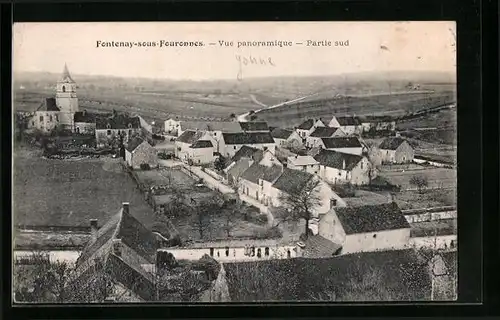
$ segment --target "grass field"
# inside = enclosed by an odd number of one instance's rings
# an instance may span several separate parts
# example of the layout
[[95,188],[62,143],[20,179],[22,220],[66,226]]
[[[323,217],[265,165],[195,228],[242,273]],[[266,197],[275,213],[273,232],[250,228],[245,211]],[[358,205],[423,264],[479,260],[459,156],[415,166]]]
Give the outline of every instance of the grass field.
[[457,196],[455,187],[449,189],[442,189],[428,190],[421,193],[414,191],[403,191],[395,194],[395,201],[399,206],[402,210],[411,209],[426,208],[446,206],[457,206]]
[[153,213],[134,183],[126,173],[121,171],[120,165],[114,160],[109,159],[70,161],[52,160],[35,157],[28,157],[20,152],[14,154],[13,191],[13,221],[15,225],[24,226],[89,226],[89,219],[98,219],[99,225],[103,224],[122,207],[122,202],[130,202],[131,212],[137,219],[147,226],[151,226],[154,218]]
[[422,176],[426,178],[428,182],[428,188],[449,188],[456,187],[457,181],[457,174],[455,169],[429,167],[425,167],[418,170],[397,170],[387,171],[381,170],[379,175],[387,179],[391,184],[398,185],[404,190],[414,189],[417,187],[410,185],[410,179],[414,176]]

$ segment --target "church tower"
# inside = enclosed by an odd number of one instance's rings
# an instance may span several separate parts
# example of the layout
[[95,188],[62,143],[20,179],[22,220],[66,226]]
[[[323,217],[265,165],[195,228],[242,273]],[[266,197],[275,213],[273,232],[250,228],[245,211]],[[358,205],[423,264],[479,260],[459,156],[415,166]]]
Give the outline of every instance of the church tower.
[[56,103],[60,111],[60,123],[68,129],[73,131],[74,123],[74,113],[78,111],[78,100],[76,94],[76,85],[75,81],[71,78],[66,64],[65,64],[63,72],[61,79],[57,82],[56,97]]

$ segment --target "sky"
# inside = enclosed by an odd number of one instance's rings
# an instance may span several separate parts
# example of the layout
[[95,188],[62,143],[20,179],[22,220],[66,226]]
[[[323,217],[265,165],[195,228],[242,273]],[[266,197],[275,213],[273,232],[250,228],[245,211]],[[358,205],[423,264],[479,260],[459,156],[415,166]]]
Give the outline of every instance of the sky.
[[[290,76],[315,76],[374,71],[434,71],[455,72],[456,66],[455,41],[455,22],[435,22],[180,22],[66,23],[16,23],[13,28],[13,71],[36,71],[61,73],[66,62],[71,74],[102,75],[184,80],[233,79],[241,77]],[[238,42],[253,41],[275,41],[293,42],[291,47],[238,47]],[[157,47],[97,47],[97,42],[156,42]],[[206,45],[201,47],[159,47],[160,40],[169,41],[201,41]],[[306,46],[307,41],[332,41],[331,47]],[[349,46],[335,46],[335,41],[348,41]],[[220,46],[219,41],[233,41],[233,46]],[[244,63],[251,55],[257,63]]]

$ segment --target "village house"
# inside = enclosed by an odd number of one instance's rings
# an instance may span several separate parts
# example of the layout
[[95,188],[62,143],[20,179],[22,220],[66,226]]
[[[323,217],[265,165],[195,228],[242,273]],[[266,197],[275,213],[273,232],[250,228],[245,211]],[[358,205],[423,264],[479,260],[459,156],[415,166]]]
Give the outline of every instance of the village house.
[[333,184],[345,184],[349,183],[355,185],[362,185],[367,184],[370,182],[372,171],[372,166],[366,157],[322,149],[313,159],[317,160],[320,164],[319,176],[326,181]]
[[215,148],[215,152],[223,153],[224,149],[220,144],[222,137],[222,133],[230,133],[243,132],[239,123],[235,122],[218,121],[212,121],[208,122],[202,121],[180,121],[179,126],[177,132],[179,138],[184,131],[188,130],[195,131],[201,131],[205,132],[213,138],[209,140],[213,142]]
[[106,117],[96,117],[96,128],[95,132],[97,145],[101,147],[107,144],[116,139],[123,137],[123,141],[126,142],[135,135],[140,135],[142,130],[139,119],[138,117],[131,117],[125,114],[120,114],[114,113],[113,115]]
[[358,155],[362,155],[364,150],[363,146],[357,137],[334,137],[330,138],[321,138],[319,145],[322,149],[331,150],[344,153]]
[[148,141],[144,140],[140,137],[133,137],[127,144],[125,151],[125,159],[128,166],[134,169],[140,169],[142,165],[147,165],[151,168],[155,168],[158,167],[158,160],[157,149],[150,145]]
[[55,98],[46,98],[37,109],[28,126],[30,129],[33,128],[37,129],[45,133],[49,133],[50,132],[59,125],[60,109],[57,107]]
[[313,191],[318,199],[318,205],[311,209],[314,216],[317,217],[321,214],[327,212],[335,207],[339,207],[346,206],[345,201],[336,194],[327,183],[321,180],[318,176],[305,172],[284,168],[278,179],[277,178],[270,188],[263,197],[267,200],[265,204],[275,207],[279,207],[285,205],[282,200],[285,196],[292,194],[298,195],[309,183],[313,184],[318,183]]
[[250,121],[246,122],[239,122],[240,127],[243,132],[268,132],[270,131],[267,123],[262,121]]
[[254,162],[260,162],[264,154],[263,150],[258,149],[247,146],[243,146],[231,159],[229,164],[224,170],[225,174],[226,172],[227,179],[230,185],[237,186],[239,182],[239,178],[243,172],[249,168]]
[[255,132],[247,133],[241,132],[239,133],[222,133],[222,138],[219,143],[219,150],[222,155],[228,157],[234,156],[239,149],[244,146],[251,146],[251,147],[263,150],[268,150],[274,154],[275,152],[275,144],[274,140],[269,132]]
[[253,162],[250,167],[241,174],[239,182],[239,192],[257,200],[266,205],[268,205],[272,199],[271,193],[272,185],[279,177],[283,171],[283,166],[275,156],[270,151],[265,151],[260,162]]
[[[183,161],[189,161],[200,160],[200,164],[203,157],[203,161],[207,155],[207,143],[201,143],[202,148],[203,150],[198,151],[193,149],[199,149],[197,148],[190,148],[199,140],[206,141],[210,141],[212,145],[212,157],[215,150],[214,146],[215,142],[208,132],[202,131],[186,130],[176,139],[175,144],[175,157]],[[191,158],[196,155],[196,159]]]
[[339,128],[323,127],[317,127],[306,139],[306,145],[308,148],[312,148],[317,147],[321,145],[321,140],[322,138],[333,137],[344,137],[345,133]]
[[297,252],[296,243],[287,243],[280,240],[272,239],[237,239],[231,240],[208,241],[195,243],[179,247],[160,249],[160,251],[169,252],[178,260],[197,260],[206,255],[208,255],[217,261],[223,263],[229,262],[248,261],[266,260],[275,259],[287,259],[297,257]]
[[354,116],[349,116],[339,117],[333,116],[333,117],[328,126],[330,127],[337,128],[341,128],[343,132],[347,135],[351,135],[360,134],[363,132],[363,128],[361,120],[358,117]]
[[175,136],[179,136],[178,134],[178,130],[180,125],[180,121],[179,121],[178,117],[174,118],[170,118],[164,121],[164,130],[166,134]]
[[343,254],[374,251],[403,249],[409,246],[410,236],[410,226],[396,203],[391,203],[353,207],[342,207],[331,210],[320,218],[318,230],[319,230],[319,235],[333,242],[342,246],[341,253]]
[[96,130],[96,114],[84,110],[82,111],[75,112],[74,117],[74,124],[75,128],[74,132],[78,134],[90,134],[94,135]]
[[294,148],[299,149],[302,145],[302,139],[296,130],[283,129],[279,128],[276,128],[271,131],[271,135],[275,142],[277,147],[286,148]]
[[214,150],[215,146],[213,144],[211,140],[203,140],[199,139],[188,148],[188,158],[192,160],[193,164],[198,165],[212,163],[215,157],[214,154]]
[[222,266],[219,289],[221,294],[214,293],[211,301],[224,302],[232,302],[279,301],[309,301],[314,300],[347,301],[422,301],[430,299],[431,283],[427,265],[413,249],[404,250],[360,253],[311,259],[305,258],[286,259],[240,262],[226,262]]
[[[154,264],[158,244],[155,235],[143,226],[129,211],[129,204],[124,202],[121,210],[116,214],[98,230],[96,220],[91,221],[91,239],[85,247],[76,262],[76,270],[68,282],[69,292],[74,295],[73,299],[89,302],[102,300],[136,302],[155,300],[156,292],[153,275],[149,271]],[[95,283],[96,279],[105,278],[101,276],[102,273],[112,285],[108,290],[102,290],[103,285],[107,287],[107,283],[101,284]]]
[[412,162],[414,157],[414,150],[412,146],[408,142],[408,141],[400,137],[391,137],[385,139],[379,146],[380,154],[382,163],[397,163],[399,164]]
[[325,127],[325,125],[322,120],[318,119],[310,119],[306,120],[296,128],[296,130],[300,137],[304,140],[317,128],[320,127]]
[[307,172],[313,174],[318,174],[319,172],[319,162],[316,160],[311,156],[301,156],[297,155],[295,156],[291,156],[287,158],[287,168],[291,169],[292,170],[297,170]]
[[396,125],[396,121],[390,116],[366,116],[361,118],[362,125],[363,129],[363,132],[378,131],[395,131]]

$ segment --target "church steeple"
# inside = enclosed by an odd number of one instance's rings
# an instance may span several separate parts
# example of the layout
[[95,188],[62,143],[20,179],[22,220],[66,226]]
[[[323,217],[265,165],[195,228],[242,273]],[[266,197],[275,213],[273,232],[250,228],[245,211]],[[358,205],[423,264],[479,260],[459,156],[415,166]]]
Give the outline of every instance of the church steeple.
[[72,79],[70,74],[66,63],[65,62],[64,68],[61,79],[59,82],[70,83],[75,83],[73,79]]

